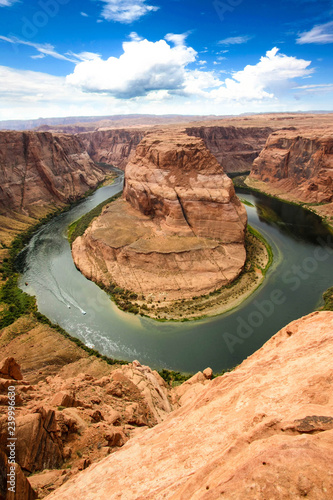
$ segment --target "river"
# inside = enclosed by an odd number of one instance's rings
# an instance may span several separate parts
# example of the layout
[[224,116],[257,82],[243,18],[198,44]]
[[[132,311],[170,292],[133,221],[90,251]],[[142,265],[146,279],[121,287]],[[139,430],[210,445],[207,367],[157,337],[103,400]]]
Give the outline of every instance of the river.
[[333,251],[329,232],[317,216],[301,208],[259,194],[243,191],[238,195],[255,206],[246,206],[250,224],[263,234],[273,249],[274,263],[268,272],[262,286],[236,309],[221,316],[192,322],[159,322],[120,311],[105,293],[96,285],[88,280],[75,268],[66,236],[68,225],[103,201],[121,190],[123,181],[122,175],[114,184],[99,189],[91,196],[69,211],[58,216],[45,225],[33,236],[24,252],[23,272],[20,282],[21,288],[28,293],[36,296],[39,311],[89,346],[110,357],[131,361],[135,359],[154,368],[166,368],[188,372],[195,372],[209,366],[216,372],[235,366],[259,348],[281,328],[291,321],[313,311],[320,302],[322,293],[333,284]]

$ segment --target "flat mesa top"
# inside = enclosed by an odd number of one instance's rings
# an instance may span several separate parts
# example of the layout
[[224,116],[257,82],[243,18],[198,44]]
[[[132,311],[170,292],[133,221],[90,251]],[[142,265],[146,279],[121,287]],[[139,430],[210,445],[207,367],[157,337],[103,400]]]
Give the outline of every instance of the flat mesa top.
[[156,218],[154,221],[129,205],[125,200],[121,199],[114,202],[106,208],[101,216],[95,220],[91,227],[91,235],[94,240],[98,240],[109,247],[116,248],[128,247],[131,251],[142,253],[178,253],[195,250],[216,248],[221,243],[216,240],[194,236],[186,236],[168,235],[159,227],[156,228]]

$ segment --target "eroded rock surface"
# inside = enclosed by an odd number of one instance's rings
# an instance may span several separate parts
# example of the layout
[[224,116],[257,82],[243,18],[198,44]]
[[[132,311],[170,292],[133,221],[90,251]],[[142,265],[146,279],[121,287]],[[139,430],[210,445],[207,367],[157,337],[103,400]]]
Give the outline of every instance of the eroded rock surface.
[[164,131],[147,135],[138,146],[135,155],[126,167],[123,199],[117,201],[106,208],[101,216],[95,220],[82,237],[77,238],[72,247],[73,258],[78,268],[89,278],[102,283],[106,286],[113,282],[123,288],[145,296],[149,294],[156,300],[166,298],[171,300],[205,294],[227,284],[238,276],[243,268],[246,256],[244,245],[245,230],[247,221],[246,211],[236,196],[232,182],[225,174],[217,161],[206,148],[202,140],[180,133]]
[[[68,369],[73,375],[77,370],[77,361],[70,363],[55,376],[44,377],[36,384],[31,384],[27,381],[11,379],[0,379],[0,464],[6,462],[7,446],[8,441],[6,409],[8,405],[8,386],[15,386],[16,402],[15,455],[17,463],[18,484],[27,496],[17,496],[21,500],[34,498],[32,490],[23,480],[24,474],[28,475],[33,473],[31,485],[38,493],[38,498],[42,498],[71,477],[100,459],[124,446],[128,439],[163,421],[173,409],[171,390],[157,372],[135,361],[127,365],[118,366],[108,366],[105,362],[95,359],[95,364],[100,364],[100,370],[104,375],[96,376],[81,372],[73,376],[68,376]],[[7,358],[0,366],[8,366],[8,359],[20,374],[20,365],[12,358]],[[0,499],[4,486],[4,477],[0,475]],[[29,372],[28,377],[33,378]]]
[[199,137],[203,139],[206,146],[223,167],[224,172],[242,172],[251,170],[252,164],[264,147],[267,139],[272,130],[270,127],[239,127],[227,126],[210,126],[192,127],[186,128],[186,133],[192,136]]
[[85,471],[50,495],[49,500],[71,500],[74,495],[82,500],[139,499],[153,499],[159,498],[176,500],[211,499],[245,499],[253,500],[294,498],[329,499],[333,497],[333,397],[332,392],[333,312],[312,313],[288,325],[233,371],[211,381],[202,379],[202,388],[197,395],[167,417],[161,424],[129,441],[121,450]]
[[255,186],[255,181],[263,181],[263,185],[259,187],[275,194],[287,194],[295,200],[310,203],[329,203],[333,201],[333,127],[320,129],[281,130],[273,133],[269,136],[265,147],[253,164],[252,170],[249,179],[249,185]]
[[113,165],[124,170],[129,158],[146,133],[146,129],[140,128],[142,129],[115,129],[103,130],[80,134],[78,137],[85,146],[86,150],[94,161]]
[[0,211],[5,214],[11,210],[30,215],[34,215],[34,208],[41,206],[51,206],[76,200],[91,188],[95,188],[105,177],[104,172],[94,164],[80,139],[76,137],[62,134],[54,135],[47,132],[0,132]]

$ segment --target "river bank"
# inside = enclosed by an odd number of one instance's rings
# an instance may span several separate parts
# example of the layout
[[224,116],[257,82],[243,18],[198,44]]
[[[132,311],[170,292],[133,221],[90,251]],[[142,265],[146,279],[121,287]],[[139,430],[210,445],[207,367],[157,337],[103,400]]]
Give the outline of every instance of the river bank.
[[[240,175],[233,179],[235,185],[239,188],[244,188],[250,191],[260,193],[278,200],[289,203],[293,205],[299,206],[306,210],[315,214],[320,217],[322,221],[333,235],[333,203],[329,203],[315,204],[302,202],[290,193],[283,191],[260,180],[250,178],[250,176]],[[323,294],[324,305],[320,306],[317,310],[333,310],[333,286],[327,289]]]
[[[266,273],[273,261],[273,254],[270,245],[260,233],[249,226],[247,230],[245,243],[247,257],[243,269],[238,277],[227,285],[213,291],[206,295],[195,296],[178,300],[168,300],[168,295],[156,298],[153,293],[145,297],[134,292],[120,287],[117,283],[111,282],[107,287],[104,283],[96,282],[98,286],[104,290],[121,310],[160,321],[183,321],[196,320],[208,317],[220,315],[237,307],[245,300],[262,284]],[[107,200],[87,214],[71,224],[68,230],[68,238],[71,245],[77,237],[82,236],[87,228],[97,216],[101,213],[104,206],[108,206],[116,197]],[[246,200],[242,200],[244,205],[251,206]]]
[[248,176],[240,178],[244,181],[238,184],[236,180],[235,186],[244,187],[263,194],[273,197],[282,201],[297,205],[319,216],[326,225],[330,228],[333,234],[333,203],[329,203],[315,204],[302,202],[300,201],[290,193],[281,190],[262,181],[255,179],[253,179]]
[[[216,372],[235,366],[258,348],[278,330],[290,321],[315,310],[322,293],[332,285],[333,256],[316,240],[319,235],[325,242],[327,233],[318,217],[297,207],[273,199],[263,195],[241,193],[240,197],[249,201],[247,208],[250,225],[266,237],[274,252],[274,263],[262,284],[251,297],[243,301],[233,312],[195,321],[157,321],[144,316],[129,314],[119,309],[106,293],[94,283],[86,279],[75,267],[72,259],[70,246],[66,237],[68,226],[105,200],[116,194],[122,187],[117,180],[114,185],[98,190],[92,197],[62,216],[54,218],[31,239],[25,254],[25,268],[19,284],[22,290],[37,297],[38,310],[73,336],[78,338],[86,345],[111,358],[130,360],[137,359],[142,363],[158,369],[166,368],[178,371],[192,373],[210,366]],[[326,262],[319,262],[315,273],[310,272],[295,293],[295,287],[301,279],[294,277],[294,266],[304,263],[305,268],[319,246],[327,256]],[[240,339],[231,352],[227,345],[228,333],[239,331],[241,325],[250,325],[247,329],[254,332],[249,340]],[[261,306],[277,289],[282,291],[283,305],[271,307],[269,318],[262,315]],[[281,223],[277,225],[262,218],[259,209],[266,205],[278,211]],[[312,229],[312,241],[308,240],[308,231]],[[200,318],[200,312],[195,315]]]

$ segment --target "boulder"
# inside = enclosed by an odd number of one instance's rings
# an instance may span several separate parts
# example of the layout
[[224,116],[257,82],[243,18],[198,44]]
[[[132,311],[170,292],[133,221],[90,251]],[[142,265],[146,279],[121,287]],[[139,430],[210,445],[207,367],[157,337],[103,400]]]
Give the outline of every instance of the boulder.
[[55,419],[55,412],[52,410],[44,410],[39,413],[33,413],[17,417],[16,426],[17,448],[16,446],[17,460],[20,465],[25,471],[32,472],[39,470],[55,468],[59,467],[63,463],[62,450],[62,442],[58,437],[57,432],[59,428]]
[[0,377],[4,379],[13,379],[19,381],[19,380],[23,380],[23,377],[20,369],[20,365],[17,363],[13,357],[7,357],[0,362]]
[[63,391],[56,393],[52,399],[51,400],[50,404],[54,406],[63,407],[70,408],[68,407],[73,407],[77,406],[77,403],[75,399],[72,395],[67,392]]
[[[8,459],[4,452],[0,450],[0,500],[35,500],[37,497],[37,493],[33,489],[29,481],[25,476],[22,471],[20,467],[17,463],[13,464],[8,463]],[[15,492],[7,490],[11,485],[7,481],[11,473],[14,473],[15,481]]]

